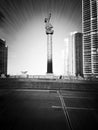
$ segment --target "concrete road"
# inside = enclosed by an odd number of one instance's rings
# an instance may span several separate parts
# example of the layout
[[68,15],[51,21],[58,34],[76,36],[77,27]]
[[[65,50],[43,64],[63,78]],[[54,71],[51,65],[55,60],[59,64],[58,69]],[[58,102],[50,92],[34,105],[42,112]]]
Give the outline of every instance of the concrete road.
[[86,92],[72,91],[44,90],[21,89],[10,89],[12,90],[5,89],[1,89],[0,92],[0,130],[51,130],[93,130],[98,129],[98,93],[96,92]]

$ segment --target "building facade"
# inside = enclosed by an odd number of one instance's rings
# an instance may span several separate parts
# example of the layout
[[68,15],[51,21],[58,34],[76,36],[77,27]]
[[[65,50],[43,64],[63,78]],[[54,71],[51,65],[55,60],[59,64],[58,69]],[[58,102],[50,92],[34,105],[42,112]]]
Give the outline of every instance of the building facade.
[[6,46],[6,42],[4,40],[0,39],[0,77],[2,74],[7,75],[7,59],[8,51],[8,47]]
[[83,51],[82,38],[82,33],[78,33],[80,32],[74,34],[75,50],[75,75],[77,76],[81,75],[79,76],[83,76]]
[[83,40],[83,71],[84,77],[98,76],[98,0],[82,0],[82,24]]
[[82,33],[78,32],[72,32],[70,35],[69,51],[69,70],[71,75],[76,76],[83,76],[83,53],[82,38]]
[[65,44],[64,49],[64,75],[67,75],[65,76],[69,75],[69,39],[67,38],[64,39]]

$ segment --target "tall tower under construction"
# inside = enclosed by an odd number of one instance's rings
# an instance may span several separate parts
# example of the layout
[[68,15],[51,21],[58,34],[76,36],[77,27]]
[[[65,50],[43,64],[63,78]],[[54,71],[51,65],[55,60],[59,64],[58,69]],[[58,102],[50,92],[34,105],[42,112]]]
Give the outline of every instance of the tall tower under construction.
[[51,14],[52,13],[50,13],[48,18],[45,18],[45,25],[46,23],[45,27],[47,36],[47,74],[52,74],[53,72],[53,67],[52,54],[52,36],[54,32],[54,30],[52,30],[53,27],[50,22]]

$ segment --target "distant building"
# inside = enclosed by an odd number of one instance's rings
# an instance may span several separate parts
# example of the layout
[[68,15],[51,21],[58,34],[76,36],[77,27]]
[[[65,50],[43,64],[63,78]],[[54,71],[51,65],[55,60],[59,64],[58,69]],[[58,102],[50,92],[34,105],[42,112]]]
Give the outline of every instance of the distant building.
[[98,75],[98,0],[82,0],[82,24],[83,40],[83,71],[84,77],[89,77],[93,76],[97,77]]
[[2,74],[7,75],[7,57],[8,53],[7,55],[8,51],[8,47],[6,46],[6,42],[4,40],[0,39],[0,77]]
[[77,32],[77,33],[74,34],[73,39],[74,37],[75,47],[74,45],[75,49],[75,75],[78,76],[78,75],[83,76],[83,51],[82,38],[82,33]]
[[82,50],[83,52],[82,41],[82,33],[78,32],[73,32],[70,34],[69,47],[69,59],[68,57],[69,61],[69,69],[68,67],[69,71],[69,75],[76,76],[83,76],[83,55]]
[[75,76],[75,46],[74,33],[71,32],[70,34],[69,41],[69,59],[68,57],[69,61],[69,68],[68,66],[69,71],[69,75]]
[[69,75],[69,49],[68,51],[69,47],[69,39],[67,38],[64,39],[65,44],[64,53],[64,75]]

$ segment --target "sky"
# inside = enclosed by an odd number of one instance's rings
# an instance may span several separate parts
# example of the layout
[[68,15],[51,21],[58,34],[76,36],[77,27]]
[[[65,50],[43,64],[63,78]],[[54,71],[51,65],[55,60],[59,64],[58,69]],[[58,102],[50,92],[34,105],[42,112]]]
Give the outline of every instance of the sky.
[[63,53],[65,49],[64,48],[66,47],[66,43],[64,39],[72,32],[77,31],[81,32],[81,28],[82,24],[81,22],[82,8],[82,0],[0,0],[0,38],[5,39],[8,47],[8,74],[21,74],[21,71],[28,71],[28,74],[37,75],[46,74],[47,68],[47,36],[45,32],[45,26],[44,19],[49,16],[47,15],[50,13],[52,14],[51,19],[51,21],[50,21],[53,26],[54,34],[52,35],[53,49],[53,70],[54,74],[64,74],[64,55]]

